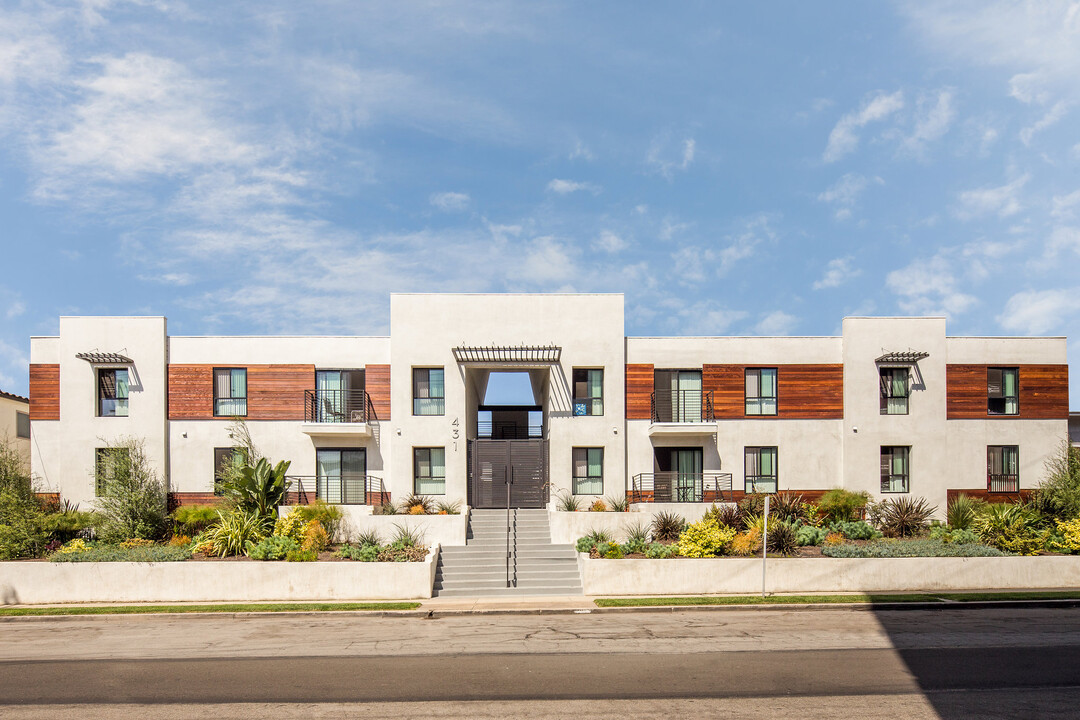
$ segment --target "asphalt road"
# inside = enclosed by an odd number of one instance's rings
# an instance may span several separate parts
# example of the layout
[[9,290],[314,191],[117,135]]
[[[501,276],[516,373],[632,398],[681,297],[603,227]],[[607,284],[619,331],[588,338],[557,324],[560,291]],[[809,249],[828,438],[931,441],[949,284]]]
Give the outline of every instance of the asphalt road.
[[961,610],[862,612],[843,609],[803,612],[786,610],[567,615],[477,615],[438,619],[365,617],[361,615],[191,616],[141,616],[8,620],[0,623],[0,716],[36,718],[67,714],[108,717],[190,717],[193,704],[216,717],[351,717],[358,713],[381,717],[439,716],[446,717],[604,717],[694,715],[729,717],[796,713],[816,717],[1076,717],[1080,712],[1080,610],[1066,609]]

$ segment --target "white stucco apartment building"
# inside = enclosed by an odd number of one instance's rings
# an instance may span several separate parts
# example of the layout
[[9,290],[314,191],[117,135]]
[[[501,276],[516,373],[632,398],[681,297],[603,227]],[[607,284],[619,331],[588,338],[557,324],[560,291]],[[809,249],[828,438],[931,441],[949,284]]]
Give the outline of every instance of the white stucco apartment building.
[[[543,507],[565,493],[593,497],[628,495],[635,502],[703,502],[736,499],[746,492],[796,490],[812,497],[834,486],[866,491],[877,497],[910,494],[943,508],[951,492],[1011,498],[1042,480],[1044,462],[1068,435],[1068,380],[1065,338],[948,338],[943,318],[846,318],[838,337],[625,337],[621,294],[393,294],[388,337],[170,337],[163,317],[62,317],[59,336],[31,339],[32,472],[46,488],[76,502],[93,503],[98,456],[107,443],[125,437],[142,438],[152,464],[167,481],[174,503],[211,501],[217,468],[232,452],[228,429],[233,417],[243,417],[257,446],[273,460],[290,460],[294,492],[349,504],[375,504],[417,493],[479,507],[505,507],[508,486],[513,507]],[[533,402],[511,407],[484,405],[487,382],[495,372],[528,372]]]

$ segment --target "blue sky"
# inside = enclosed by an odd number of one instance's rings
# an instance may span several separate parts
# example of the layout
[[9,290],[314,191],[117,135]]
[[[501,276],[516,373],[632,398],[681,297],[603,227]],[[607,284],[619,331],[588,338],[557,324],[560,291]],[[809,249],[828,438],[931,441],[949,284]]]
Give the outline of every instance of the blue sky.
[[165,314],[172,334],[255,333],[385,333],[391,291],[598,291],[626,293],[628,334],[834,334],[848,314],[948,314],[950,334],[1080,334],[1075,267],[1080,249],[1080,2],[990,3],[520,3],[184,2],[85,0],[78,2],[3,2],[0,10],[0,389],[25,393],[30,335],[54,333],[63,314]]

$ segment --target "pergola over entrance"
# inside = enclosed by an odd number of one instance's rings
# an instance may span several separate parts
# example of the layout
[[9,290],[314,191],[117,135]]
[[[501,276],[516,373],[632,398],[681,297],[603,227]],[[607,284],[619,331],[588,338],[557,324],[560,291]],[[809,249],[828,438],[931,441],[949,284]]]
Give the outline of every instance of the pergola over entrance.
[[545,365],[558,364],[561,356],[561,347],[553,345],[541,346],[461,346],[453,348],[454,357],[458,363],[467,364],[528,365]]

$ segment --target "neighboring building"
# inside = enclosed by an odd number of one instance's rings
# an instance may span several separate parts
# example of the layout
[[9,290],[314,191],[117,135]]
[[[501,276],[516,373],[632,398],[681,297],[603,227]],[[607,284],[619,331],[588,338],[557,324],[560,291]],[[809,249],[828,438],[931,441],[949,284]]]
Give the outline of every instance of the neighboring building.
[[1068,422],[1068,433],[1070,444],[1074,447],[1080,447],[1080,412],[1070,412]]
[[0,390],[0,438],[4,439],[16,449],[25,459],[26,464],[29,469],[31,456],[30,448],[31,426],[29,412],[29,402],[27,398]]
[[[31,339],[31,415],[34,433],[33,472],[47,485],[76,503],[94,500],[96,460],[105,440],[138,435],[177,503],[211,499],[216,469],[231,456],[230,417],[245,417],[256,445],[274,460],[292,460],[293,491],[335,502],[366,505],[418,493],[483,507],[504,507],[509,476],[512,506],[542,507],[566,492],[591,498],[624,495],[642,502],[697,502],[736,499],[747,492],[800,491],[812,497],[833,486],[866,491],[879,498],[910,494],[944,508],[949,491],[1007,498],[1040,483],[1044,461],[1068,434],[1068,379],[1065,338],[946,338],[943,318],[846,318],[839,337],[625,337],[622,295],[481,295],[393,294],[389,337],[169,337],[165,318],[63,317],[59,337]],[[532,403],[511,407],[483,405],[491,372],[528,372],[534,396]]]

